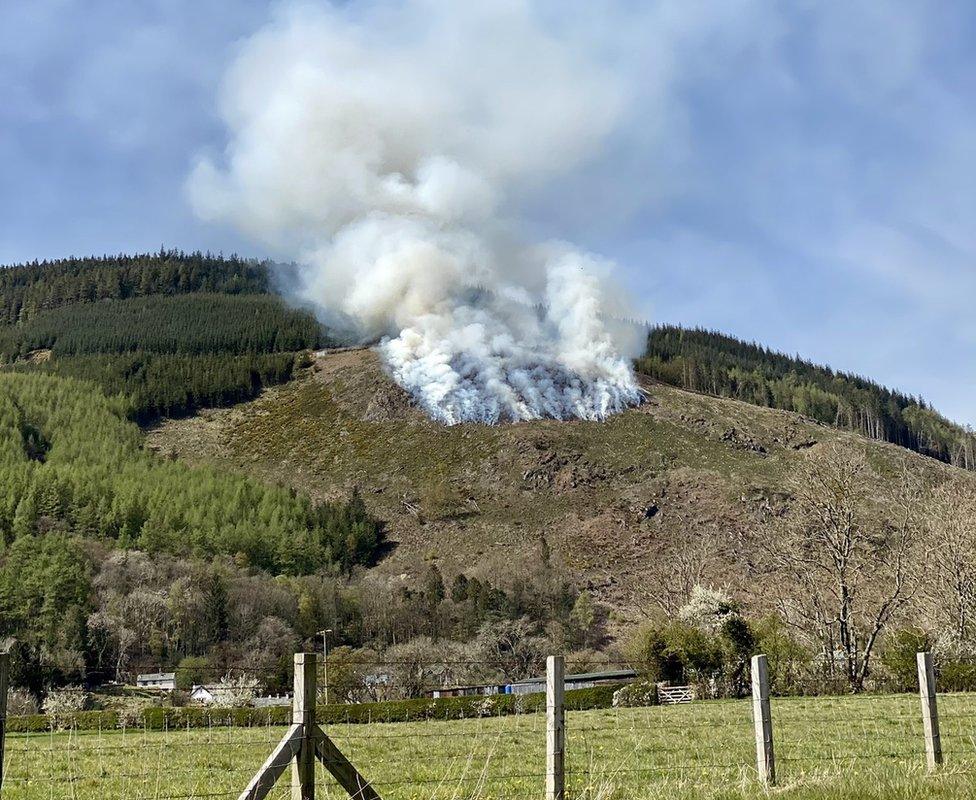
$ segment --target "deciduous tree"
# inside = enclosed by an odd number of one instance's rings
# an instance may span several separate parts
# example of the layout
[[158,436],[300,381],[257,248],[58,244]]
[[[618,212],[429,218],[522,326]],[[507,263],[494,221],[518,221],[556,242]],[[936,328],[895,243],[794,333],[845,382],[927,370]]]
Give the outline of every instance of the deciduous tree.
[[777,596],[783,616],[820,645],[825,673],[833,679],[840,673],[852,691],[861,691],[870,672],[872,656],[882,631],[916,591],[918,584],[912,566],[921,526],[920,491],[906,475],[882,478],[871,469],[863,449],[850,443],[821,446],[808,453],[787,483],[793,497],[784,515],[774,519],[766,536],[771,573],[766,582]]

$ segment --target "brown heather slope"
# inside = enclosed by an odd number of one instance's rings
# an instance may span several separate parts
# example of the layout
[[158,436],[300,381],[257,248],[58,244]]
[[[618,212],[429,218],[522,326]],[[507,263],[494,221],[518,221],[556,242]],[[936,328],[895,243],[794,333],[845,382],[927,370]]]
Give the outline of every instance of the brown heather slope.
[[750,577],[752,558],[762,544],[759,519],[782,499],[783,479],[804,450],[835,439],[869,447],[873,465],[883,474],[904,466],[931,476],[952,469],[908,451],[824,427],[793,414],[700,395],[657,384],[646,384],[647,400],[642,406],[602,423],[541,421],[491,427],[472,424],[447,427],[429,421],[387,377],[373,351],[347,349],[322,355],[305,375],[246,404],[165,423],[148,432],[148,447],[191,462],[208,461],[302,489],[316,498],[334,498],[359,488],[370,510],[386,523],[391,549],[375,570],[408,579],[435,562],[449,581],[458,570],[502,580],[533,569],[545,550],[613,609],[615,622],[626,624],[652,610],[669,589],[694,580],[732,587],[742,598],[757,600]]

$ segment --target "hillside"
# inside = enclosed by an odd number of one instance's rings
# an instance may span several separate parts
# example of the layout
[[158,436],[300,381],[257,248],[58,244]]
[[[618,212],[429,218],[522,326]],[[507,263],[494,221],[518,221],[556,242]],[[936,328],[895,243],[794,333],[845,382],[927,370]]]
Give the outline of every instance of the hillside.
[[740,400],[762,406],[798,412],[824,423],[896,444],[966,469],[976,467],[976,433],[945,418],[923,400],[883,386],[862,376],[841,372],[713,331],[658,325],[650,330],[644,355],[635,362],[636,369],[646,375],[682,388]]
[[162,250],[158,253],[61,259],[0,267],[0,324],[25,322],[44,311],[80,303],[91,303],[107,299],[123,299],[143,296],[179,294],[193,292],[216,292],[234,294],[267,292],[269,288],[267,266],[257,261],[231,256],[226,258],[209,254]]
[[357,499],[322,505],[285,487],[267,485],[224,471],[164,461],[144,451],[141,430],[124,418],[122,401],[107,397],[92,384],[58,376],[0,372],[0,636],[14,643],[18,680],[36,690],[46,684],[120,674],[131,658],[172,659],[207,653],[216,645],[218,655],[254,635],[272,617],[270,664],[290,656],[294,634],[284,627],[282,604],[298,609],[303,595],[311,604],[315,587],[329,584],[324,575],[341,575],[374,559],[382,531]]
[[447,579],[460,571],[506,580],[535,571],[546,552],[612,608],[619,623],[633,622],[684,597],[697,582],[732,586],[746,599],[757,595],[751,580],[752,557],[762,544],[758,520],[782,498],[784,479],[804,451],[834,440],[868,444],[872,462],[883,475],[905,466],[919,474],[945,473],[951,468],[898,447],[863,439],[789,413],[701,395],[646,380],[647,400],[642,406],[602,423],[545,421],[493,427],[470,425],[446,427],[428,421],[385,376],[375,354],[367,349],[325,352],[299,380],[266,391],[259,399],[230,409],[208,411],[189,419],[165,422],[147,434],[150,448],[195,463],[205,462],[298,487],[316,498],[340,497],[357,487],[370,511],[385,522],[391,552],[376,569],[407,581],[435,563]]
[[94,380],[107,394],[124,396],[128,417],[143,423],[163,415],[172,416],[252,398],[262,387],[288,381],[302,352],[329,343],[325,331],[310,313],[288,307],[271,289],[267,263],[207,254],[164,251],[156,254],[61,260],[0,268],[0,367]]
[[[0,268],[0,365],[96,380],[107,393],[127,395],[130,417],[142,422],[213,406],[225,406],[254,396],[263,387],[290,380],[298,353],[336,343],[307,311],[289,308],[273,291],[269,264],[247,259],[163,250],[158,253],[63,259]],[[976,466],[976,434],[943,417],[922,400],[882,386],[866,378],[840,372],[712,331],[659,325],[649,330],[645,352],[634,364],[640,373],[674,386],[802,414],[820,422],[902,446],[964,468]]]
[[[976,476],[942,462],[970,465],[967,434],[918,401],[876,385],[709,332],[662,328],[652,330],[646,356],[638,362],[645,403],[601,423],[541,421],[496,426],[435,424],[390,380],[371,349],[330,349],[330,336],[309,313],[290,307],[270,290],[267,265],[234,258],[165,252],[151,255],[77,259],[0,269],[0,439],[0,636],[13,638],[20,685],[95,683],[161,667],[219,671],[245,654],[283,682],[295,647],[330,626],[351,657],[502,663],[498,676],[531,673],[553,649],[570,652],[580,668],[635,652],[653,661],[658,677],[680,681],[721,677],[725,692],[739,693],[744,659],[757,646],[786,648],[789,667],[776,678],[804,691],[863,687],[866,667],[841,681],[835,664],[826,685],[816,648],[831,648],[837,625],[784,632],[798,617],[782,604],[817,593],[768,557],[817,516],[801,499],[812,467],[855,470],[847,494],[857,521],[857,633],[849,657],[866,666],[860,636],[869,634],[873,603],[882,602],[900,563],[897,490],[921,478],[931,498],[915,500],[913,537],[913,568],[939,590],[900,598],[881,646],[953,630],[965,637],[976,610],[952,590],[952,570],[976,571]],[[934,563],[928,555],[940,540],[954,560]],[[819,564],[822,585],[834,587],[829,558]]]

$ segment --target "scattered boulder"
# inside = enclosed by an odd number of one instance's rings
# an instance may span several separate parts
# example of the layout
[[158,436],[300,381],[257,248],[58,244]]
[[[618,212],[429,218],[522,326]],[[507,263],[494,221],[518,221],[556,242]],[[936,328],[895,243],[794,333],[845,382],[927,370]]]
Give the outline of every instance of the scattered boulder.
[[754,452],[760,455],[767,455],[768,451],[763,444],[754,438],[738,431],[733,427],[725,430],[720,437],[721,441],[729,443],[737,449]]

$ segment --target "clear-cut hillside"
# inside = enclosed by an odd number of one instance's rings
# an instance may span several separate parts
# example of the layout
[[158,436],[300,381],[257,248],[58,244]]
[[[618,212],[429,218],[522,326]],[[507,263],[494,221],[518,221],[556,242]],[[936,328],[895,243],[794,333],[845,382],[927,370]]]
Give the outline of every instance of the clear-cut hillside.
[[212,461],[270,480],[291,484],[324,499],[360,490],[370,510],[385,521],[390,547],[376,569],[389,575],[417,575],[433,560],[447,577],[460,570],[509,577],[531,569],[546,555],[566,567],[614,609],[620,622],[634,621],[656,601],[690,581],[726,584],[762,604],[749,570],[753,555],[762,544],[761,517],[783,499],[783,478],[804,451],[834,439],[869,448],[873,463],[882,474],[902,466],[928,474],[954,469],[898,447],[870,441],[811,422],[796,415],[647,383],[645,404],[602,423],[544,421],[492,427],[477,425],[442,426],[427,419],[384,373],[375,353],[368,350],[339,350],[320,355],[311,369],[290,384],[268,390],[255,401],[160,425],[148,433],[148,446],[191,462]]

